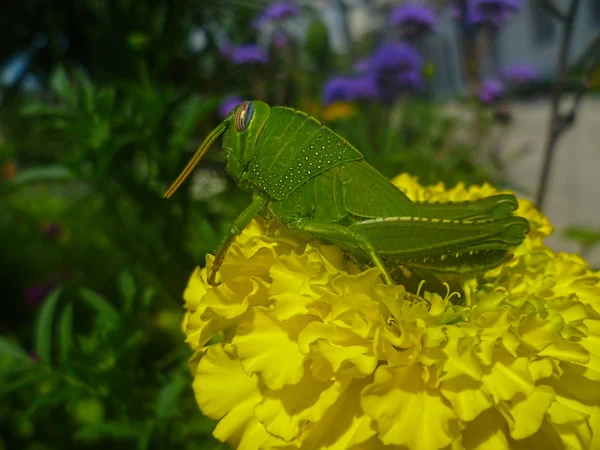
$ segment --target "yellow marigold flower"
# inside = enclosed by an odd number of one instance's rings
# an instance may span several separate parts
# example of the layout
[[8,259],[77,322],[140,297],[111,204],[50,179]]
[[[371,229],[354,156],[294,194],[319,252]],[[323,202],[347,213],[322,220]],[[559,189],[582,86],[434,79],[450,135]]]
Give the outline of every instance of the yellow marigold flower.
[[[195,354],[191,361],[196,399],[205,415],[220,420],[213,435],[239,449],[357,449],[600,449],[600,274],[592,272],[580,257],[550,251],[541,241],[553,231],[549,223],[528,201],[522,200],[518,213],[531,221],[532,231],[507,263],[475,279],[459,279],[460,293],[428,291],[428,283],[419,291],[425,302],[405,295],[405,287],[383,285],[377,269],[360,270],[339,248],[296,236],[276,223],[254,221],[233,244],[220,271],[220,286],[213,288],[206,283],[207,269],[194,271],[184,295],[187,312],[183,326]],[[473,199],[498,193],[490,186],[444,188],[443,184],[421,188],[414,178],[402,174],[393,181],[415,201],[453,201]]]
[[338,101],[324,107],[322,111],[322,119],[326,122],[331,122],[340,119],[347,119],[353,116],[356,112],[356,108],[354,104],[347,102]]

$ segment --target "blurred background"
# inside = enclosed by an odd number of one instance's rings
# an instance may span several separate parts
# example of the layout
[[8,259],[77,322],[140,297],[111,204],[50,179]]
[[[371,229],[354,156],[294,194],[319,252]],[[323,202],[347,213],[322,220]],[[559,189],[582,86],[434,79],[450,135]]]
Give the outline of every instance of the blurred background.
[[375,0],[254,1],[248,0],[7,0],[0,4],[0,280],[3,291],[0,319],[0,449],[226,449],[210,436],[215,423],[201,416],[193,396],[187,362],[190,354],[181,331],[183,289],[193,269],[214,251],[233,219],[251,200],[226,175],[218,141],[186,183],[169,202],[161,197],[208,133],[242,100],[257,99],[306,111],[356,146],[370,163],[388,177],[407,171],[424,184],[492,184],[534,201],[558,229],[548,242],[554,248],[583,254],[594,267],[600,267],[600,187],[596,184],[600,161],[600,0],[480,0],[412,2]]

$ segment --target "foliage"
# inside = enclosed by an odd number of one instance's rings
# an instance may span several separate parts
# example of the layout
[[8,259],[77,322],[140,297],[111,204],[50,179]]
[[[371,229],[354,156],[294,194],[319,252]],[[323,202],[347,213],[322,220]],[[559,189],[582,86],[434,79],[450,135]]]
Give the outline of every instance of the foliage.
[[[28,448],[69,448],[111,443],[114,448],[179,448],[183,449],[220,448],[210,437],[213,424],[195,413],[196,405],[188,381],[186,359],[190,351],[183,345],[178,316],[174,311],[158,307],[153,289],[138,284],[129,271],[122,271],[115,294],[118,300],[112,302],[90,289],[71,283],[50,293],[39,310],[34,330],[33,352],[29,353],[15,341],[7,338],[0,338],[0,377],[2,381],[0,420],[13,426],[4,439],[23,439],[29,441]],[[73,433],[60,433],[66,425]],[[58,425],[54,419],[58,416],[62,417]]]

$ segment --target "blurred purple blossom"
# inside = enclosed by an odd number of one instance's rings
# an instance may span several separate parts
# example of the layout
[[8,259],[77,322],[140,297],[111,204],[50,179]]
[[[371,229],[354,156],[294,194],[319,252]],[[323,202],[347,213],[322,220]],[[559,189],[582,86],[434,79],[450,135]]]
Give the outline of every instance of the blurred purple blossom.
[[420,73],[412,71],[413,72],[400,73],[379,77],[377,83],[381,100],[385,102],[393,100],[399,93],[406,92],[416,92],[424,89],[423,80]]
[[354,71],[358,73],[366,73],[369,69],[371,65],[370,63],[370,59],[368,58],[364,58],[355,62],[353,66]]
[[[522,6],[522,0],[467,0],[467,15],[465,23],[470,26],[475,25],[488,24],[498,28],[502,27],[515,13],[519,12]],[[455,0],[451,8],[451,14],[454,19],[463,20],[459,2]]]
[[274,21],[280,21],[297,16],[300,12],[300,8],[296,3],[289,1],[277,1],[267,6],[254,20],[252,26],[256,30],[262,28],[266,23]]
[[420,72],[423,67],[423,59],[417,50],[407,44],[403,43],[392,42],[381,45],[365,63],[368,67],[368,71],[377,73],[386,72]]
[[32,307],[38,306],[52,290],[59,285],[54,281],[48,281],[29,285],[25,292],[25,300],[28,305]]
[[526,64],[516,64],[505,68],[502,72],[502,77],[505,81],[518,84],[522,84],[530,82],[537,79],[537,73],[534,67],[530,65],[525,63]]
[[417,50],[407,44],[394,42],[381,45],[373,54],[370,58],[363,63],[365,71],[373,76],[375,80],[380,100],[386,103],[393,101],[401,92],[420,90],[422,86],[421,74],[423,67],[423,59]]
[[483,82],[478,94],[479,98],[482,102],[487,104],[493,102],[499,98],[504,92],[504,84],[499,79],[495,78],[488,78]]
[[234,46],[229,44],[221,49],[221,53],[228,59],[236,65],[263,64],[267,63],[269,59],[266,49],[256,44],[245,44]]
[[349,101],[371,98],[376,98],[385,103],[393,101],[400,93],[420,90],[423,86],[421,75],[423,67],[423,59],[417,50],[405,43],[392,42],[381,45],[372,55],[356,62],[353,69],[360,74],[355,77],[337,76],[330,79],[325,85],[323,97],[323,103],[328,104],[338,100]]
[[399,26],[408,34],[414,36],[424,34],[428,32],[432,32],[436,30],[438,24],[436,16],[433,10],[428,6],[417,4],[404,4],[394,9],[390,16],[390,24],[394,26]]
[[323,95],[323,103],[327,105],[337,101],[350,101],[373,98],[377,96],[378,93],[375,80],[372,76],[367,75],[365,76],[352,77],[342,76],[335,76],[329,79],[325,85]]
[[230,113],[233,109],[239,105],[244,101],[241,97],[237,96],[231,96],[223,100],[217,109],[217,113],[220,118],[224,120]]
[[42,226],[42,235],[46,238],[50,240],[55,240],[59,238],[62,234],[64,230],[63,225],[59,222],[50,222]]
[[279,29],[275,30],[271,36],[271,45],[276,48],[280,48],[285,47],[288,43],[290,39],[288,34],[284,31]]

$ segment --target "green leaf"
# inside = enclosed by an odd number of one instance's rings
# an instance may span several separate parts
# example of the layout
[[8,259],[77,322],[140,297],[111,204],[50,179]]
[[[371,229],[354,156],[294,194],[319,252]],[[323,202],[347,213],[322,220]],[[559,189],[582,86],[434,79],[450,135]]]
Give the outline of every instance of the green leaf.
[[131,309],[136,292],[135,282],[131,274],[127,269],[120,274],[119,281],[118,279],[120,291],[126,303],[126,310]]
[[103,438],[132,439],[136,439],[142,435],[146,428],[145,423],[122,421],[123,422],[111,421],[106,421],[98,423],[86,425],[80,428],[75,434],[75,438],[79,440],[90,441],[94,441]]
[[77,94],[73,88],[65,70],[61,66],[56,70],[55,70],[50,79],[50,86],[53,91],[58,95],[60,99],[74,106],[77,102]]
[[71,389],[58,389],[48,393],[36,397],[28,406],[24,413],[25,416],[30,417],[41,408],[49,406],[60,402],[69,398],[72,394]]
[[148,309],[155,295],[155,291],[152,287],[147,287],[144,291],[142,295],[142,306],[146,309]]
[[101,89],[100,89],[96,95],[96,109],[100,114],[104,115],[108,115],[113,108],[116,92],[114,88],[110,87],[106,87]]
[[26,103],[20,108],[21,115],[26,116],[57,116],[64,115],[67,111],[64,106],[49,105],[45,103],[34,101]]
[[586,247],[590,247],[600,243],[600,230],[597,230],[580,227],[572,227],[564,230],[564,236],[569,239],[574,240],[578,242],[582,245]]
[[11,383],[3,383],[0,386],[0,398],[19,389],[20,389],[47,379],[53,377],[54,375],[48,372],[40,373],[33,374],[29,376],[20,378],[16,381]]
[[44,300],[39,314],[35,331],[35,350],[42,361],[48,364],[51,364],[52,342],[52,329],[55,311],[62,289],[59,288],[51,292]]
[[73,347],[73,306],[70,302],[62,312],[60,320],[59,329],[60,348],[61,354],[61,360],[65,361],[68,359]]
[[30,360],[26,362],[19,362],[18,364],[4,365],[0,368],[0,378],[7,377],[20,374],[22,373],[31,371],[40,368]]
[[28,359],[29,357],[28,353],[18,344],[4,337],[0,337],[0,356],[10,356],[16,358],[23,358]]
[[138,440],[138,444],[137,446],[138,450],[146,450],[150,445],[152,437],[154,430],[154,422],[150,420],[145,423],[145,428]]
[[81,296],[86,303],[99,313],[104,318],[111,322],[117,322],[120,316],[118,310],[111,305],[108,301],[98,294],[93,291],[89,289],[84,287],[79,290]]
[[158,419],[163,419],[167,418],[176,412],[179,399],[186,388],[188,384],[188,380],[180,375],[175,375],[162,389],[157,396],[156,405],[156,415]]
[[75,178],[74,174],[68,169],[61,165],[49,165],[47,166],[27,169],[19,173],[13,178],[11,179],[10,183],[14,185],[21,185],[31,183],[62,182],[73,181]]
[[208,98],[195,95],[189,98],[179,106],[175,114],[174,125],[174,129],[170,136],[169,148],[178,147],[182,148],[189,143],[189,137],[195,130],[197,126],[206,115],[213,112],[218,103],[216,98]]

